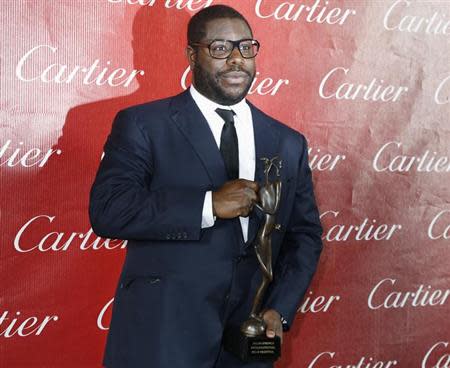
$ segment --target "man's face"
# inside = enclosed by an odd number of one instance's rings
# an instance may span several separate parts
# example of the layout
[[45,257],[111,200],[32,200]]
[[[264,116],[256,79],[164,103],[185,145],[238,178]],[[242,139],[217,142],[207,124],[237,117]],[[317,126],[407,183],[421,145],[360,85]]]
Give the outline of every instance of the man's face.
[[[187,51],[193,75],[193,84],[197,90],[210,99],[221,105],[230,105],[235,104],[243,99],[247,94],[255,75],[256,67],[254,58],[250,59],[244,59],[236,47],[227,59],[214,59],[209,55],[209,51],[207,47],[199,46],[196,51],[189,47]],[[206,37],[199,42],[208,44],[215,39],[224,39],[233,41],[253,38],[250,30],[244,21],[237,19],[224,18],[210,21],[206,25]]]

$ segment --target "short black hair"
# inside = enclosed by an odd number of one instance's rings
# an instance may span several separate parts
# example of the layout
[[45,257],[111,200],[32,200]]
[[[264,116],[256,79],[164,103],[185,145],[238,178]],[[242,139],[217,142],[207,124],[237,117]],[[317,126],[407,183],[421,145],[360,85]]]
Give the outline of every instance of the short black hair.
[[214,5],[202,9],[193,16],[188,23],[187,38],[188,45],[191,45],[192,43],[199,42],[206,34],[205,30],[207,22],[217,19],[228,18],[235,19],[239,19],[245,22],[249,29],[252,34],[253,34],[252,30],[248,22],[243,15],[231,7],[224,5]]

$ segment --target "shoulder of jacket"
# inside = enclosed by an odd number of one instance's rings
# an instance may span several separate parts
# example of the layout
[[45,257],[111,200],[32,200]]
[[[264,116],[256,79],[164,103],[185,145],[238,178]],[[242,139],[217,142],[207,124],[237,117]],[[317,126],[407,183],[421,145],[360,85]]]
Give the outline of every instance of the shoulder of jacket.
[[168,109],[170,103],[173,98],[173,96],[169,97],[134,105],[130,106],[120,111],[119,110],[119,114],[133,115],[138,116],[144,114],[163,112]]
[[256,110],[257,113],[263,116],[270,125],[279,131],[280,135],[284,137],[288,137],[292,139],[298,140],[302,142],[306,140],[303,134],[277,119],[269,115],[251,103],[249,103],[252,109]]

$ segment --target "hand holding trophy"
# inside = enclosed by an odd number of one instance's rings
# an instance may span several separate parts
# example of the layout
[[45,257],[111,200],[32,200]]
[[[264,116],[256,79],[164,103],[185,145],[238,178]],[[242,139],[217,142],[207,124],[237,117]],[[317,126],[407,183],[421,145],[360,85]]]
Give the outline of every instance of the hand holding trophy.
[[[266,326],[261,309],[262,302],[266,291],[273,279],[271,236],[273,230],[279,227],[275,222],[281,196],[281,190],[280,171],[282,162],[277,156],[271,159],[263,158],[264,164],[265,183],[259,188],[259,203],[254,204],[258,210],[262,211],[264,215],[264,221],[261,225],[254,243],[255,252],[257,257],[262,274],[262,281],[256,293],[253,303],[249,318],[240,327],[240,332],[230,328],[225,334],[225,348],[241,358],[244,361],[275,361],[280,355],[280,338],[277,336],[270,338],[266,337]],[[269,182],[270,171],[275,168],[276,181]]]

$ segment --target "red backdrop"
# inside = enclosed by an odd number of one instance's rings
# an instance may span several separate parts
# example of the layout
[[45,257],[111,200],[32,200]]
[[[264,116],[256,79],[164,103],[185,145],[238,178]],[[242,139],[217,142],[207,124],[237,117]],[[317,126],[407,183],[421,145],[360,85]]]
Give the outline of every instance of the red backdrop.
[[[324,250],[319,269],[283,347],[283,356],[277,367],[334,368],[450,367],[450,249],[449,130],[450,102],[450,1],[381,0],[377,1],[339,0],[232,0],[220,2],[234,6],[248,18],[262,47],[257,60],[258,72],[249,97],[260,108],[308,136],[317,199],[325,229]],[[91,232],[87,214],[88,195],[114,115],[124,107],[178,93],[189,85],[188,65],[184,55],[186,25],[193,12],[218,0],[0,0],[1,11],[0,216],[1,225],[0,366],[52,368],[71,367],[100,367],[111,310],[113,294],[125,252],[126,242],[101,239]]]

